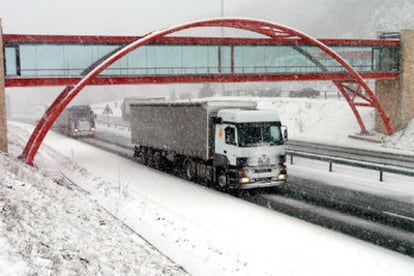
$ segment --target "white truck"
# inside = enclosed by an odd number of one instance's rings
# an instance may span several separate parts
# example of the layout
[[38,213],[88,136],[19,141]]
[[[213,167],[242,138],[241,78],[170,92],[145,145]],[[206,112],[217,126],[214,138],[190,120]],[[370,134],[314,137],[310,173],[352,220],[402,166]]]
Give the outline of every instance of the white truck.
[[78,105],[76,106],[72,106],[65,109],[63,111],[57,119],[53,126],[53,128],[62,133],[68,136],[73,137],[93,137],[95,134],[95,115],[93,111],[89,105]]
[[135,146],[134,157],[146,164],[160,169],[173,168],[183,174],[187,179],[202,181],[219,186],[222,190],[236,190],[279,186],[287,181],[287,172],[285,162],[285,143],[287,139],[287,129],[281,124],[278,114],[274,111],[256,109],[257,103],[249,101],[201,101],[199,102],[143,102],[131,104],[131,136],[132,142]]

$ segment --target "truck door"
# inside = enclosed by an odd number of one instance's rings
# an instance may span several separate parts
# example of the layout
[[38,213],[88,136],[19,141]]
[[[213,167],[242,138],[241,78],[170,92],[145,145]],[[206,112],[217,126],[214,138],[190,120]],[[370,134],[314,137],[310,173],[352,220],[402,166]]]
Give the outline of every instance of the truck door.
[[234,165],[236,164],[237,150],[237,134],[236,129],[234,125],[227,125],[223,124],[218,126],[216,132],[216,154],[220,155],[224,158],[227,159],[229,164]]

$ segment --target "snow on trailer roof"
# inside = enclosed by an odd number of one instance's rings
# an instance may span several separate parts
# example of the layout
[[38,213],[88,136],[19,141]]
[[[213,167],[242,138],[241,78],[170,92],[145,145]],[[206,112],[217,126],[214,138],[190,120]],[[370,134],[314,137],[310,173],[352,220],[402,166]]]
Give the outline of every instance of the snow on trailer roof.
[[164,97],[132,97],[128,97],[123,99],[123,102],[129,102],[130,104],[134,102],[147,102],[152,101],[150,102],[157,101],[164,101],[167,99]]
[[209,100],[203,99],[198,99],[194,100],[188,101],[190,100],[178,101],[148,101],[136,102],[129,104],[132,106],[149,106],[147,105],[154,106],[203,106],[207,109],[214,109],[222,107],[223,108],[232,108],[253,109],[257,109],[257,102],[250,100],[239,100],[213,99]]
[[224,122],[246,123],[263,122],[280,122],[280,118],[278,114],[274,111],[270,110],[252,110],[246,111],[248,110],[234,109],[225,109],[218,111],[218,117],[222,118]]

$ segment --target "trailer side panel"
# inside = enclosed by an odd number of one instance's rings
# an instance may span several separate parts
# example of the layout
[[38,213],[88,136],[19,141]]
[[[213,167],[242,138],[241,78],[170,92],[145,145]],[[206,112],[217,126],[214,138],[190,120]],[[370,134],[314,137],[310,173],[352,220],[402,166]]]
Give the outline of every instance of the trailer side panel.
[[198,104],[172,105],[164,104],[157,104],[131,104],[131,135],[133,144],[144,146],[167,151],[171,151],[191,157],[204,159],[208,158],[208,115],[205,106]]

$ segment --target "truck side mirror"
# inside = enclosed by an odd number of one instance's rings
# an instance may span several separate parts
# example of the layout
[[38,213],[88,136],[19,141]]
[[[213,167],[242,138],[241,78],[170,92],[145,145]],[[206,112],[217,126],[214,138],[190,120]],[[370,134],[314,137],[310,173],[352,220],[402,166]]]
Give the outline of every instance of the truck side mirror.
[[286,142],[288,139],[288,135],[287,126],[282,126],[281,129],[283,132],[283,138]]
[[223,119],[220,117],[215,117],[213,120],[214,124],[222,124],[223,123]]

